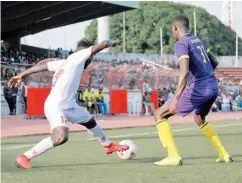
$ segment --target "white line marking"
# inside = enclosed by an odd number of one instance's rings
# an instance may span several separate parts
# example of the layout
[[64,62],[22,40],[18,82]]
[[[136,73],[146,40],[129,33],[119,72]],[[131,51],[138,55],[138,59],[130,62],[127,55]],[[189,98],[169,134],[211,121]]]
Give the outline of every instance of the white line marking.
[[[116,139],[128,137],[143,136],[155,134],[158,134],[158,132],[144,132],[146,133],[141,133],[129,134],[123,135],[109,136],[109,138],[114,139]],[[23,145],[8,147],[1,148],[1,150],[8,150],[21,148],[26,147],[31,147],[35,145],[36,144],[30,144],[26,145],[26,144],[24,145],[23,143]],[[242,126],[242,123],[237,123],[233,124],[217,125],[212,126],[215,128],[220,128],[235,126]],[[180,129],[176,129],[172,131],[175,133],[178,132],[189,131],[197,129],[198,128],[184,128]],[[95,138],[90,138],[88,139],[84,140],[86,141],[93,141],[97,139]],[[73,141],[81,141],[81,139],[70,139]]]
[[[158,132],[147,132],[145,133],[139,133],[133,134],[121,135],[113,136],[109,136],[109,138],[113,139],[117,139],[126,137],[130,137],[141,136],[147,135],[158,134]],[[235,124],[218,125],[215,125],[212,127],[217,128],[221,128],[231,126],[242,126],[242,123],[237,123]],[[189,131],[197,129],[198,128],[185,128],[181,129],[177,129],[173,130],[174,133],[177,132]],[[95,138],[91,138],[87,139],[87,141],[93,141],[97,139]],[[73,139],[75,141],[80,139]]]
[[26,147],[34,146],[36,144],[30,144],[26,145],[22,145],[9,147],[1,148],[1,150],[14,149],[16,149]]

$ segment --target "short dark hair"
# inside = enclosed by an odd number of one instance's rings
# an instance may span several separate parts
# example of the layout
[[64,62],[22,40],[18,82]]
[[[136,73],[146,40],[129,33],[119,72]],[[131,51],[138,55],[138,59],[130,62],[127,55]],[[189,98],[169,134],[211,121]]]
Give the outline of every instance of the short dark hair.
[[183,15],[178,15],[180,16],[176,16],[173,21],[173,23],[179,23],[180,25],[181,26],[189,29],[189,20],[187,16]]
[[94,45],[91,41],[86,38],[82,38],[79,42],[78,40],[77,47],[78,50],[87,48],[93,45]]

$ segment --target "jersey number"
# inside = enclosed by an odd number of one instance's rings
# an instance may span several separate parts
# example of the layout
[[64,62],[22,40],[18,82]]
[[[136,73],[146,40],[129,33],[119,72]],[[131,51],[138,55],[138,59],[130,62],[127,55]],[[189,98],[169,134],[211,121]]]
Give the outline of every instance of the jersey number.
[[64,70],[62,69],[56,73],[53,77],[52,82],[52,87],[54,87],[56,83],[59,78],[64,72]]
[[207,63],[209,59],[208,60],[206,52],[203,46],[201,45],[202,46],[197,46],[197,49],[199,49],[201,54],[203,58],[203,62],[206,63]]
[[61,116],[61,122],[63,123],[67,123],[67,119],[65,117]]

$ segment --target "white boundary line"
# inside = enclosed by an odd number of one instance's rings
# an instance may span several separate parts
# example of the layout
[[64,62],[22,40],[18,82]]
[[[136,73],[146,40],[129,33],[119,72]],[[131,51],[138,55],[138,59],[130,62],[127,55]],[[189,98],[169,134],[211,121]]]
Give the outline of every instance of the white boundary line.
[[[109,138],[114,139],[116,139],[128,137],[145,136],[147,135],[158,134],[158,132],[147,132],[145,133],[138,133],[122,135],[110,136],[109,137]],[[27,147],[31,147],[35,145],[36,144],[27,144],[29,145],[24,144],[22,145],[15,146],[9,147],[5,147],[0,149],[2,150],[6,150],[17,149]],[[242,123],[235,123],[233,124],[217,125],[212,126],[215,128],[221,128],[235,126],[242,126]],[[178,132],[189,131],[197,129],[198,128],[184,128],[180,129],[177,129],[173,130],[174,133]],[[97,139],[95,138],[90,138],[88,139],[84,140],[86,141],[93,141]],[[81,141],[81,139],[71,139],[71,141]]]
[[[133,134],[121,135],[113,136],[109,136],[109,138],[113,139],[117,139],[126,137],[130,137],[141,136],[147,135],[158,134],[158,132],[147,132],[145,133],[139,133]],[[212,126],[215,128],[221,128],[231,126],[242,126],[242,123],[235,123],[237,124],[233,124],[217,125]],[[197,129],[198,128],[184,128],[180,129],[177,129],[173,130],[173,133],[178,132],[189,131]],[[87,139],[87,141],[93,141],[97,139],[95,138],[91,138]],[[75,141],[79,139],[73,139]]]

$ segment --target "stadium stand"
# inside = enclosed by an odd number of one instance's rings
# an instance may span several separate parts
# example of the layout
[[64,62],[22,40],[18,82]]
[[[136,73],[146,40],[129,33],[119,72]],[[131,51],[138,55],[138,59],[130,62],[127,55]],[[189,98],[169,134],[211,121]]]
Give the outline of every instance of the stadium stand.
[[29,1],[25,1],[11,2],[5,1],[1,3],[1,11],[2,15],[1,20],[1,36],[3,40],[13,39],[15,37],[19,38],[30,34],[34,34],[45,30],[76,23],[92,19],[125,11],[139,7],[137,2],[119,2],[85,1],[74,1],[76,2],[68,1],[42,1],[44,2],[39,1],[33,2]]
[[218,79],[221,79],[228,82],[232,82],[235,85],[240,85],[240,84],[242,77],[242,68],[228,67],[219,67],[218,69],[217,67],[215,74]]
[[[174,55],[165,55],[161,57],[160,55],[134,54],[127,54],[120,57],[114,54],[106,54],[100,53],[101,56],[94,57],[93,64],[88,67],[83,74],[80,85],[87,87],[88,86],[95,88],[103,87],[106,91],[112,89],[126,89],[129,91],[142,91],[142,84],[146,79],[151,90],[159,90],[159,99],[160,103],[165,101],[169,91],[173,91],[177,83],[178,70],[174,59]],[[135,8],[135,6],[116,3],[102,2],[21,2],[2,2],[1,6],[2,16],[2,39],[6,40],[13,43],[12,39],[17,39],[22,36],[32,34],[49,29],[99,17],[124,11]],[[64,58],[68,55],[60,47],[56,50],[51,50],[51,53],[47,53],[47,51],[40,48],[35,48],[24,45],[19,50],[14,44],[7,49],[1,48],[1,82],[5,83],[9,78],[25,69],[30,67],[37,63],[41,60],[48,57],[53,57]],[[220,80],[221,93],[221,99],[233,91],[233,101],[239,94],[239,88],[242,76],[242,68],[222,67],[215,70],[216,77]],[[47,88],[51,86],[51,73],[45,72],[39,74],[35,74],[29,77],[27,83],[29,87],[34,87]],[[86,12],[89,9],[95,10],[91,14]],[[76,17],[74,20],[72,17]]]

